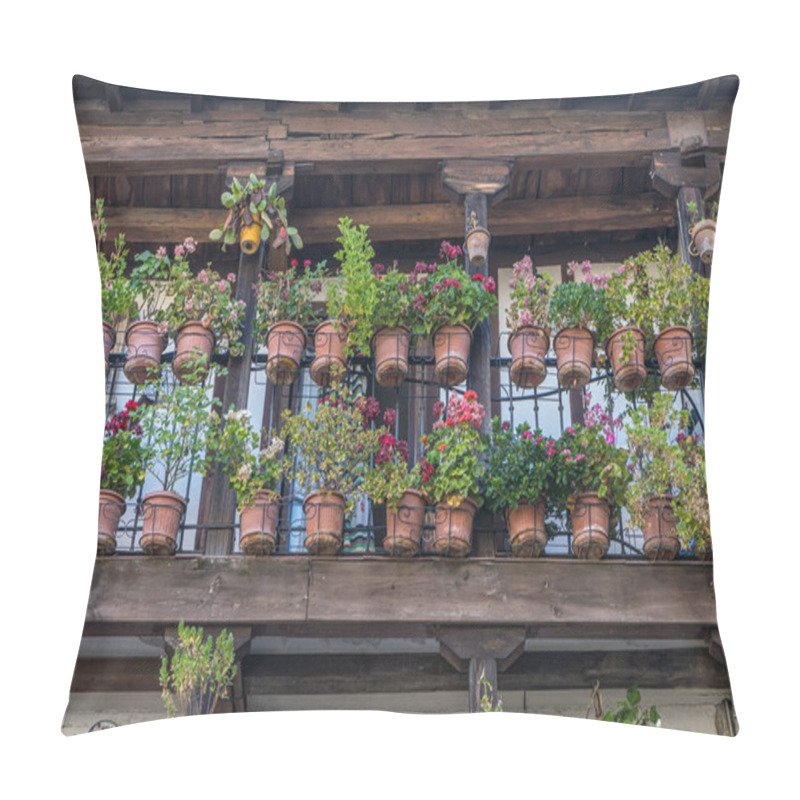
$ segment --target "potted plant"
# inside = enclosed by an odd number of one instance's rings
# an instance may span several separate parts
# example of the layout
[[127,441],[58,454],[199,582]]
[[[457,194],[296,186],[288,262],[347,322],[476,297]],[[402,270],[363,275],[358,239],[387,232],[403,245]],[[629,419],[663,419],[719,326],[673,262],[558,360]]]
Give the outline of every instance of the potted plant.
[[708,216],[703,216],[698,208],[697,203],[693,201],[688,201],[685,206],[691,215],[692,227],[688,230],[691,238],[690,255],[694,257],[699,257],[701,261],[706,267],[710,266],[713,259],[718,202],[712,203]]
[[262,241],[267,241],[272,236],[272,248],[277,249],[283,245],[288,256],[293,245],[300,250],[304,244],[296,228],[288,225],[287,215],[284,198],[278,193],[277,184],[273,182],[267,190],[265,181],[252,174],[243,186],[235,176],[232,180],[230,190],[221,195],[221,203],[228,211],[222,226],[211,231],[208,235],[212,241],[222,241],[222,249],[238,240],[243,253],[250,255],[256,252]]
[[[598,404],[585,409],[584,425],[568,427],[554,446],[557,456],[553,463],[554,502],[559,511],[568,511],[572,530],[572,549],[577,558],[597,560],[607,553],[612,524],[625,500],[625,495],[630,476],[627,467],[627,452],[615,446],[616,437],[614,430],[622,425],[621,419],[613,419]],[[586,403],[592,398],[587,392]]]
[[321,291],[326,261],[319,263],[313,268],[309,259],[304,262],[303,269],[299,269],[297,260],[293,259],[285,271],[269,271],[264,279],[260,276],[255,288],[256,300],[254,331],[260,337],[265,335],[268,353],[266,371],[268,379],[274,383],[282,385],[290,384],[297,378],[307,341],[306,331],[316,323],[320,315],[314,304]]
[[474,391],[470,390],[463,395],[451,392],[446,408],[439,400],[433,410],[436,421],[430,434],[424,437],[425,459],[422,468],[426,494],[436,506],[433,548],[442,555],[466,556],[471,547],[473,520],[478,507],[482,477],[486,469],[482,459],[488,445],[479,429],[485,412]]
[[315,357],[310,368],[312,379],[320,385],[329,385],[336,374],[344,371],[347,358],[354,355],[368,355],[370,351],[370,341],[373,331],[373,315],[378,299],[377,281],[373,272],[371,262],[374,252],[367,234],[368,226],[362,224],[356,227],[350,218],[344,217],[339,222],[340,235],[337,240],[341,247],[334,256],[340,263],[338,274],[328,287],[327,300],[328,319],[315,328]]
[[159,677],[163,700],[168,717],[183,716],[213,713],[219,700],[225,698],[236,674],[233,634],[223,629],[216,640],[211,635],[204,641],[203,627],[187,627],[182,620],[178,622],[178,642],[171,659],[163,656]]
[[413,557],[419,550],[427,500],[421,490],[423,474],[420,462],[409,468],[409,450],[407,441],[397,439],[394,432],[397,415],[395,409],[387,409],[383,417],[384,425],[379,431],[378,448],[374,455],[372,466],[367,470],[364,481],[364,490],[373,503],[385,503],[387,530],[383,547],[391,556]]
[[680,492],[673,502],[673,509],[677,519],[676,534],[687,552],[692,551],[697,558],[708,561],[712,556],[712,544],[710,534],[710,517],[706,478],[705,449],[697,434],[689,436],[681,432],[676,436],[676,441],[680,448],[681,460]]
[[145,478],[145,453],[142,442],[142,428],[130,415],[135,415],[138,405],[135,400],[129,400],[122,411],[116,413],[106,422],[104,436],[101,467],[97,555],[112,555],[116,549],[116,534],[120,519],[125,510],[127,498],[133,497]]
[[465,245],[470,263],[475,267],[479,269],[485,264],[488,253],[491,237],[489,230],[483,227],[478,224],[477,216],[475,212],[471,212],[470,216],[467,222],[467,229],[465,239]]
[[196,244],[190,236],[174,248],[173,260],[163,257],[170,270],[170,279],[167,293],[171,300],[165,311],[166,320],[171,330],[176,331],[176,350],[172,364],[173,373],[180,382],[201,382],[207,376],[215,345],[220,344],[231,356],[239,356],[245,351],[242,342],[242,325],[245,314],[245,301],[235,299],[234,287],[237,276],[231,272],[225,279],[209,265],[194,275],[190,270],[186,255],[195,251]]
[[684,474],[681,447],[675,439],[689,423],[688,412],[676,410],[671,395],[655,394],[650,406],[642,405],[629,409],[626,433],[630,455],[629,468],[632,478],[628,491],[626,505],[630,515],[630,524],[642,530],[644,554],[652,560],[671,560],[680,552],[681,544],[676,531],[675,503],[680,492]]
[[506,322],[511,332],[508,342],[511,357],[510,376],[513,383],[520,388],[534,388],[542,383],[546,376],[547,370],[545,359],[550,345],[548,316],[552,280],[549,275],[540,275],[534,270],[530,257],[526,255],[512,266],[514,274],[509,282],[510,296]]
[[236,492],[240,519],[240,550],[247,555],[267,555],[273,552],[277,539],[277,529],[280,511],[280,501],[276,487],[282,475],[283,468],[284,440],[273,436],[266,448],[260,447],[265,431],[255,431],[250,422],[250,413],[245,409],[237,409],[232,405],[222,420],[216,412],[212,411],[212,435],[214,459],[228,478],[229,485]]
[[119,234],[115,239],[113,249],[109,255],[104,252],[103,245],[106,238],[107,224],[104,217],[104,200],[97,198],[96,203],[93,224],[96,239],[98,263],[101,281],[101,303],[105,362],[108,367],[110,354],[116,343],[117,331],[120,325],[136,313],[136,292],[126,274],[128,251],[126,247],[124,234]]
[[129,325],[125,335],[126,353],[124,372],[128,380],[135,384],[140,385],[160,375],[161,356],[167,344],[166,299],[168,295],[170,273],[166,247],[161,246],[155,253],[145,251],[134,256],[138,265],[131,270],[131,286],[137,297],[137,306],[135,318]]
[[337,382],[332,385],[330,392],[320,399],[316,408],[306,403],[305,412],[294,416],[288,408],[283,414],[284,432],[289,442],[289,449],[296,464],[292,475],[306,495],[303,506],[306,516],[306,530],[305,547],[311,554],[332,555],[337,553],[341,545],[345,517],[350,515],[364,495],[364,479],[372,455],[377,449],[379,432],[370,429],[369,425],[375,413],[370,402],[345,385]]
[[[583,281],[563,282],[555,286],[550,302],[550,318],[553,328],[558,331],[553,342],[557,360],[558,380],[563,387],[569,389],[583,389],[591,379],[595,337],[603,332],[608,323],[606,314],[604,276],[592,276],[590,261],[584,261],[580,268],[586,277]],[[570,275],[574,275],[580,266],[575,262],[569,262],[567,270]]]
[[652,250],[639,253],[627,262],[624,269],[633,276],[629,283],[630,309],[633,318],[646,335],[654,337],[654,349],[664,388],[674,391],[686,388],[696,376],[693,361],[694,350],[702,353],[707,325],[709,286],[709,280],[693,273],[691,267],[664,245],[659,245]]
[[491,447],[488,454],[485,497],[488,506],[492,511],[505,517],[509,533],[512,555],[524,557],[537,557],[544,551],[548,538],[545,522],[548,495],[553,491],[553,468],[557,454],[556,445],[553,439],[543,437],[540,431],[531,431],[526,422],[512,430],[508,422],[502,423],[496,416],[492,421]]
[[[171,555],[176,551],[178,530],[187,506],[186,499],[175,492],[178,483],[192,473],[204,475],[212,462],[213,434],[213,419],[209,411],[220,401],[210,396],[204,385],[190,384],[176,384],[171,392],[160,391],[155,402],[138,406],[136,420],[141,425],[147,444],[145,448],[147,472],[158,481],[159,488],[146,494],[142,500],[142,533],[140,545],[145,553],[159,555]],[[151,385],[153,395],[158,391],[159,385],[155,381]]]
[[[432,272],[419,272],[416,285],[418,290],[423,290],[426,298],[424,309],[424,323],[426,332],[432,337],[435,357],[435,378],[442,386],[456,386],[464,381],[468,373],[469,354],[474,328],[497,309],[496,285],[494,279],[477,274],[470,278],[456,261],[461,250],[443,241],[439,256],[447,260],[435,266]],[[419,280],[424,275],[424,282]]]

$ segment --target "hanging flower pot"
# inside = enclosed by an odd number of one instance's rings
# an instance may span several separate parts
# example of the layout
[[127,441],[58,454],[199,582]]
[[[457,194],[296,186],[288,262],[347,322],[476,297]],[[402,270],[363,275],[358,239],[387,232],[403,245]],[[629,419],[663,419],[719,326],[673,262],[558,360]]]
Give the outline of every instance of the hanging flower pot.
[[600,498],[597,493],[582,493],[577,496],[570,509],[570,518],[572,526],[572,548],[575,555],[580,559],[597,560],[603,557],[609,548],[610,506],[605,500]]
[[272,553],[276,544],[280,505],[278,498],[273,491],[265,490],[260,490],[256,492],[252,503],[240,511],[240,550],[246,555],[268,555]]
[[243,253],[250,255],[254,254],[258,249],[261,243],[261,232],[262,226],[260,222],[255,222],[248,225],[243,225],[240,231],[240,247]]
[[426,503],[424,495],[416,490],[407,490],[400,499],[395,511],[387,504],[386,510],[387,530],[384,542],[384,548],[390,556],[411,557],[417,554],[420,546],[421,534],[425,519]]
[[344,372],[346,368],[346,361],[344,353],[344,342],[338,326],[335,322],[328,320],[318,325],[314,332],[314,340],[315,356],[310,367],[311,379],[320,386],[324,387],[330,385],[335,374]]
[[107,489],[101,489],[99,493],[99,507],[97,556],[112,555],[116,549],[116,534],[121,517],[126,507],[125,499],[118,493]]
[[307,339],[305,331],[302,326],[295,322],[286,320],[278,322],[269,329],[267,340],[268,357],[266,367],[267,378],[277,385],[287,385],[292,383],[298,375],[303,354],[305,350]]
[[477,226],[471,229],[467,234],[465,240],[465,244],[470,263],[476,268],[480,268],[485,264],[491,239],[490,232],[485,228]]
[[469,354],[472,341],[472,333],[466,325],[459,323],[458,324],[441,326],[433,334],[433,339],[435,362],[435,378],[440,385],[450,387],[459,385],[465,380],[468,374]]
[[621,392],[626,393],[636,391],[644,385],[647,375],[645,364],[645,340],[643,332],[637,326],[629,326],[615,330],[607,340],[605,347],[613,371],[615,387]]
[[309,553],[316,555],[335,555],[341,547],[344,522],[344,515],[346,504],[344,496],[338,493],[324,490],[319,490],[309,494],[304,502],[303,507],[306,518],[306,529],[305,546]]
[[594,338],[592,332],[585,328],[576,327],[564,329],[558,332],[554,340],[554,348],[557,360],[557,372],[559,384],[567,389],[583,389],[589,382],[591,377],[594,343]]
[[703,219],[690,228],[689,233],[692,238],[692,243],[690,249],[690,254],[695,257],[699,257],[703,264],[707,266],[712,263],[715,237],[716,224],[713,220]]
[[512,360],[510,370],[510,376],[513,383],[520,388],[535,388],[543,382],[547,373],[545,359],[550,343],[548,333],[543,329],[536,326],[525,326],[510,335],[508,344]]
[[681,542],[675,534],[677,520],[672,507],[672,495],[655,495],[648,498],[647,503],[647,509],[642,526],[644,555],[651,560],[673,560],[681,550]]
[[166,338],[162,324],[144,320],[135,322],[128,328],[125,338],[127,349],[126,361],[124,367],[124,374],[130,382],[138,385],[144,383],[152,373],[159,370],[162,354],[166,346]]
[[695,371],[692,361],[692,333],[688,328],[680,326],[674,326],[664,330],[659,334],[654,343],[654,348],[660,371],[662,385],[669,390],[674,391],[686,388],[693,380]]
[[140,542],[141,547],[144,552],[151,555],[171,555],[175,553],[177,546],[177,536],[182,518],[185,513],[187,505],[185,499],[176,493],[168,491],[155,491],[147,494],[142,500],[142,534]]
[[547,543],[547,536],[545,528],[545,503],[542,499],[533,504],[521,504],[515,509],[507,510],[506,517],[510,540],[512,555],[520,557],[538,557],[544,550]]
[[402,384],[408,373],[408,357],[411,333],[406,327],[391,328],[382,327],[373,335],[372,342],[375,364],[375,377],[378,384],[385,387],[396,387]]
[[202,383],[208,373],[208,369],[215,344],[215,335],[211,330],[198,321],[189,321],[180,327],[176,336],[176,351],[172,365],[173,374],[181,383],[192,384]]
[[445,502],[436,504],[433,549],[440,555],[463,557],[467,555],[471,549],[473,522],[477,507],[475,503],[465,497],[459,504],[452,506]]
[[106,366],[108,366],[110,362],[110,354],[116,342],[116,330],[110,323],[105,320],[102,321],[103,331],[104,354]]

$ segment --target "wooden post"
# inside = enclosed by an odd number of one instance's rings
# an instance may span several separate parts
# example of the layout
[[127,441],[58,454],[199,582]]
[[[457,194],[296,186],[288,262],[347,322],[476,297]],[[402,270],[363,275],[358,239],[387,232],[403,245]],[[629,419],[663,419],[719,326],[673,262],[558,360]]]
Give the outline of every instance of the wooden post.
[[487,657],[475,657],[470,659],[469,672],[469,713],[482,712],[482,698],[486,696],[492,709],[496,707],[498,701],[497,680],[497,662],[495,658]]
[[688,208],[686,203],[694,203],[702,217],[704,205],[703,194],[699,188],[692,186],[683,186],[678,189],[676,202],[679,245],[682,257],[687,264],[691,265],[694,272],[705,277],[710,277],[710,264],[707,268],[702,262],[699,257],[691,255],[691,237],[689,231],[693,224],[692,215]]
[[[583,425],[584,421],[584,394],[583,390],[571,389],[569,391],[570,415],[571,425]],[[562,264],[561,271],[561,278],[563,283],[574,282],[574,276],[569,274],[566,265]]]

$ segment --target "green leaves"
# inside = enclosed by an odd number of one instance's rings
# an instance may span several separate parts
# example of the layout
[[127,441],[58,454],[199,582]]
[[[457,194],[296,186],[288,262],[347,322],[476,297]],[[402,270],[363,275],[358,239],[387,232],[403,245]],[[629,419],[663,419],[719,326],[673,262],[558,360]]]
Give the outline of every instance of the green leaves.
[[661,726],[661,717],[654,705],[647,709],[640,709],[641,695],[636,684],[627,690],[625,700],[616,702],[616,710],[604,713],[601,720],[605,721],[643,726]]

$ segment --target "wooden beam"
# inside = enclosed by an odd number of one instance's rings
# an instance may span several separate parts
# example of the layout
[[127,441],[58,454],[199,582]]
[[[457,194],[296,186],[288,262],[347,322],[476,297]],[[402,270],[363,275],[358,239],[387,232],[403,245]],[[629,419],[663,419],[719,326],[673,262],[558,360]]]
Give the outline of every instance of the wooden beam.
[[711,565],[702,562],[586,561],[559,558],[536,561],[419,558],[407,561],[378,557],[317,558],[301,556],[262,558],[235,556],[210,558],[125,556],[97,559],[85,621],[98,624],[171,625],[182,619],[205,625],[346,624],[354,626],[441,625],[526,626],[527,631],[543,636],[553,630],[568,632],[602,630],[604,635],[626,636],[663,629],[696,631],[717,626]]
[[[675,225],[674,205],[655,191],[631,196],[618,195],[505,201],[492,210],[491,229],[493,236],[529,235],[589,231],[639,230]],[[335,242],[339,218],[346,216],[370,226],[370,237],[373,242],[457,238],[464,234],[463,211],[451,203],[297,208],[293,210],[291,218],[307,245]],[[224,209],[183,209],[111,207],[105,211],[109,239],[124,231],[128,244],[159,242],[176,243],[191,235],[199,242],[210,242],[208,234],[224,220]]]

